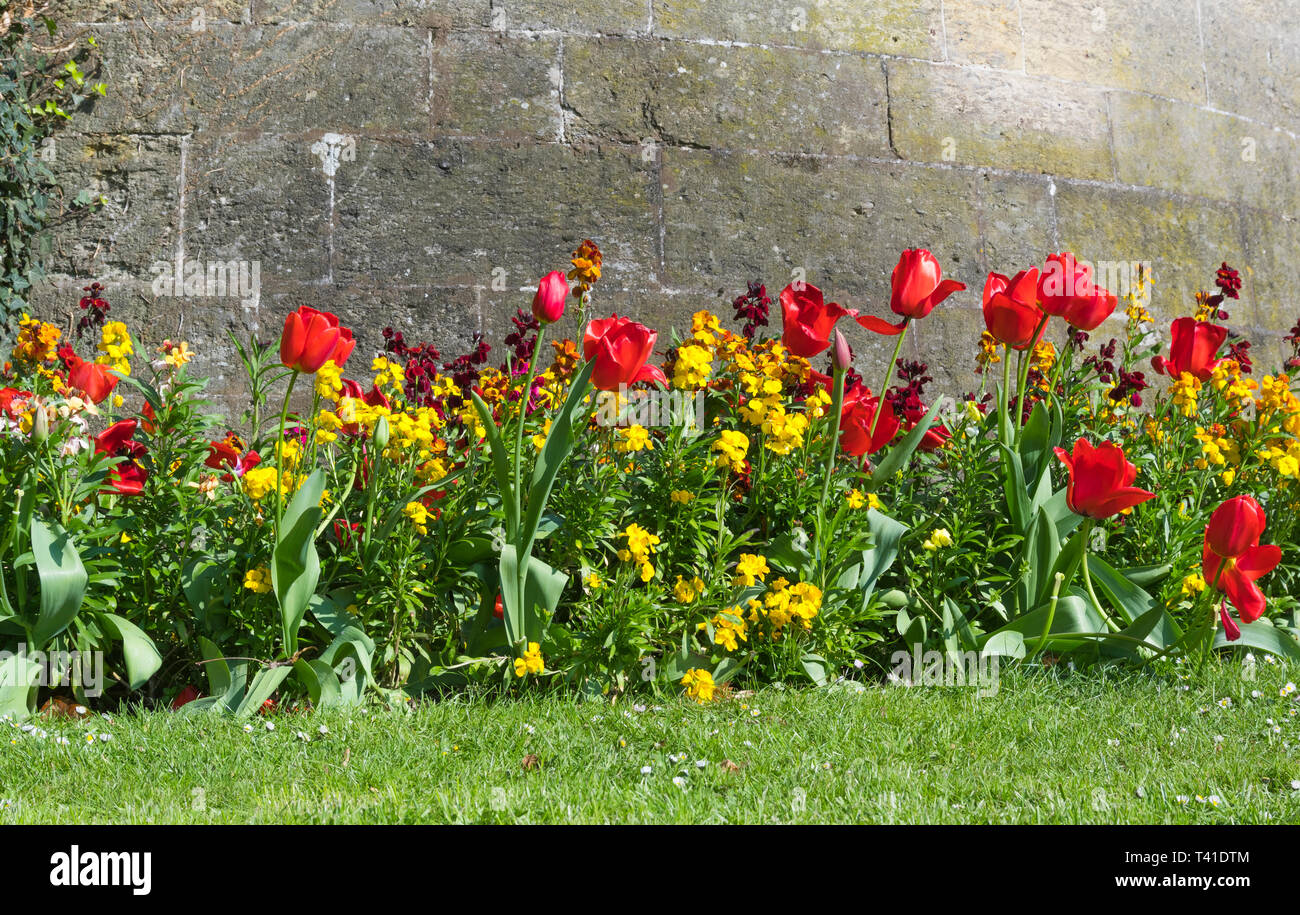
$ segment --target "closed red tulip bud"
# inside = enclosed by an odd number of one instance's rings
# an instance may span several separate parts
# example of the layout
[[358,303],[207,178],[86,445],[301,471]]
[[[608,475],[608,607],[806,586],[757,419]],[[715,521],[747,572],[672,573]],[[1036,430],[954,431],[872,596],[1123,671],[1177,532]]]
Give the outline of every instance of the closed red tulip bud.
[[1068,469],[1067,506],[1078,514],[1098,520],[1105,519],[1154,497],[1154,493],[1132,486],[1137,474],[1137,467],[1127,460],[1122,449],[1113,443],[1105,442],[1096,447],[1081,437],[1075,444],[1072,454],[1059,447],[1054,449],[1057,456]]
[[994,339],[1018,350],[1024,350],[1038,342],[1045,330],[1044,314],[1037,306],[1038,269],[1034,268],[1021,272],[1011,279],[996,273],[990,273],[985,285],[983,300],[983,313],[987,330]]
[[281,342],[280,351],[282,364],[305,374],[314,374],[327,362],[331,361],[341,369],[355,347],[351,331],[340,327],[338,318],[334,314],[303,306],[287,315]]
[[793,355],[810,358],[826,350],[831,344],[830,334],[840,317],[856,315],[856,311],[849,310],[834,302],[826,303],[822,291],[816,286],[803,282],[789,285],[780,293],[783,323],[782,343]]
[[188,704],[202,697],[200,691],[191,685],[187,685],[179,692],[172,702],[170,707],[172,711],[176,711]]
[[834,336],[834,347],[833,351],[835,367],[841,371],[846,371],[851,365],[851,354],[849,345],[847,340],[842,333],[837,329]]
[[1177,380],[1183,372],[1190,374],[1203,382],[1209,380],[1220,361],[1215,358],[1219,349],[1225,341],[1228,334],[1227,328],[1190,317],[1181,317],[1171,323],[1171,342],[1169,359],[1158,355],[1152,359],[1152,365],[1157,372]]
[[660,368],[649,363],[658,334],[636,321],[615,315],[608,319],[592,320],[584,335],[583,348],[584,358],[596,362],[591,378],[597,389],[612,391],[644,380],[666,385],[668,380]]
[[942,270],[935,256],[926,249],[909,249],[903,251],[891,277],[890,310],[904,319],[893,325],[872,316],[858,317],[857,321],[868,330],[887,335],[900,334],[909,320],[927,317],[934,307],[953,293],[965,289],[965,284],[951,279],[942,279]]
[[552,271],[544,276],[540,281],[532,303],[532,311],[535,318],[542,324],[553,323],[559,320],[564,312],[565,303],[570,292],[565,275],[562,271]]
[[[1275,545],[1259,545],[1267,519],[1262,508],[1251,496],[1238,496],[1223,503],[1214,512],[1206,529],[1203,550],[1202,574],[1207,584],[1217,588],[1237,610],[1242,620],[1248,624],[1262,617],[1266,605],[1265,597],[1255,581],[1271,571],[1281,562],[1281,549]],[[1225,624],[1230,640],[1232,630]]]
[[119,379],[108,366],[85,361],[73,355],[68,361],[68,382],[70,386],[82,392],[93,402],[97,404],[106,399],[116,386]]

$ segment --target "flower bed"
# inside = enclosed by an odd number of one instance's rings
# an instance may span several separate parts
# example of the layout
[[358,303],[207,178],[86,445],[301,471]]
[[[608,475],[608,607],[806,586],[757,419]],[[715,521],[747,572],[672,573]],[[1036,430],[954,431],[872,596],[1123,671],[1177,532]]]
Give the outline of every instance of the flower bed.
[[[1163,340],[1145,309],[1147,282],[1124,295],[1124,336],[1094,348],[1088,338],[1122,303],[1069,254],[1051,255],[1043,267],[985,280],[979,391],[927,404],[927,366],[897,358],[908,329],[960,288],[925,250],[905,250],[891,280],[893,323],[828,302],[813,284],[788,285],[779,295],[779,337],[766,288],[755,282],[735,302],[735,331],[706,310],[668,338],[626,317],[589,318],[602,258],[589,240],[573,254],[571,271],[542,277],[530,312],[520,310],[501,357],[484,341],[453,359],[388,329],[362,383],[352,333],[333,315],[304,307],[287,316],[280,340],[237,343],[251,397],[242,418],[214,416],[189,368],[190,343],[140,340],[114,319],[102,288],[88,287],[75,328],[24,318],[0,389],[0,476],[12,497],[0,544],[0,711],[26,716],[47,702],[132,699],[248,715],[274,703],[323,706],[451,691],[476,682],[506,691],[563,688],[592,695],[670,689],[707,703],[739,684],[923,676],[917,664],[1028,658],[1141,665],[1242,647],[1298,658],[1294,551],[1300,407],[1285,371],[1299,365],[1300,328],[1288,336],[1293,358],[1271,376],[1258,374],[1226,311],[1241,283],[1227,265]],[[853,334],[895,337],[895,358],[865,381],[853,367]],[[77,661],[71,684],[58,684],[56,659]],[[575,313],[582,340],[555,339]],[[1060,351],[1044,336],[1056,324],[1069,334]],[[104,689],[85,671],[106,657]]]

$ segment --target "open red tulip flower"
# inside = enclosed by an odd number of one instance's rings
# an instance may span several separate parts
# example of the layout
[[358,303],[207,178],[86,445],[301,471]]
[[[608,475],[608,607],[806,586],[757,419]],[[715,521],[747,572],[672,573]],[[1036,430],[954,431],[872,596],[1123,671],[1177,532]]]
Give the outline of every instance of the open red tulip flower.
[[1190,374],[1202,382],[1208,381],[1221,360],[1215,359],[1218,351],[1227,338],[1228,328],[1198,320],[1192,317],[1182,317],[1172,321],[1170,354],[1168,358],[1157,355],[1152,360],[1153,367],[1159,373],[1176,380],[1184,373]]
[[80,391],[95,404],[100,403],[110,395],[116,386],[119,379],[108,366],[86,361],[75,355],[71,355],[67,357],[68,375],[68,383],[71,387]]
[[334,314],[303,306],[286,317],[280,348],[281,362],[287,367],[306,374],[314,374],[327,362],[331,361],[341,369],[356,345],[350,329],[340,327],[339,320]]
[[983,314],[988,332],[995,340],[1017,350],[1028,349],[1040,340],[1045,330],[1044,313],[1037,305],[1037,291],[1039,272],[1035,267],[1011,278],[995,273],[989,273],[983,292]]
[[826,303],[822,292],[818,287],[804,282],[788,285],[780,294],[783,322],[782,343],[791,354],[806,358],[816,356],[831,346],[831,331],[841,317],[858,315],[856,311],[848,309],[834,302]]
[[864,328],[885,335],[896,335],[901,333],[911,319],[927,317],[934,307],[955,292],[966,289],[965,284],[951,279],[942,279],[942,271],[938,261],[932,253],[924,249],[909,249],[903,251],[891,277],[891,310],[903,319],[896,325],[872,316],[863,316],[855,318]]
[[[856,384],[845,392],[843,406],[841,411],[840,440],[843,450],[850,455],[857,457],[878,452],[891,442],[900,429],[901,423],[891,405],[884,403],[866,387],[860,384]],[[881,411],[879,420],[875,420],[877,411]],[[873,423],[876,428],[872,434]]]
[[1075,444],[1072,454],[1059,447],[1054,449],[1057,456],[1068,469],[1067,506],[1076,513],[1097,520],[1103,520],[1154,497],[1155,493],[1132,486],[1138,473],[1136,466],[1127,460],[1122,449],[1117,445],[1106,441],[1096,447],[1081,437]]
[[1039,276],[1037,292],[1038,303],[1046,314],[1061,317],[1078,330],[1092,331],[1114,312],[1118,303],[1117,297],[1107,290],[1094,284],[1090,268],[1079,263],[1071,252],[1049,255],[1045,268]]
[[591,321],[584,334],[583,353],[586,360],[596,359],[591,381],[600,390],[611,391],[640,382],[647,381],[667,385],[667,378],[659,367],[649,363],[658,335],[644,325],[630,319],[616,316]]
[[[1237,610],[1243,622],[1250,623],[1262,617],[1266,602],[1256,580],[1273,570],[1281,561],[1281,549],[1276,545],[1261,545],[1260,540],[1266,524],[1266,513],[1253,497],[1242,495],[1225,501],[1212,514],[1204,536],[1202,576],[1207,584],[1216,587]],[[1221,616],[1230,641],[1239,637],[1240,633],[1221,605]]]
[[209,453],[205,461],[205,466],[215,469],[225,469],[230,471],[222,476],[223,482],[231,482],[234,478],[241,477],[260,463],[259,452],[246,450],[243,441],[235,433],[230,433],[223,440],[209,442]]
[[148,473],[138,460],[146,451],[144,445],[132,440],[138,424],[136,419],[126,419],[114,423],[94,438],[95,453],[125,458],[110,469],[109,484],[118,494],[131,495],[141,493]]

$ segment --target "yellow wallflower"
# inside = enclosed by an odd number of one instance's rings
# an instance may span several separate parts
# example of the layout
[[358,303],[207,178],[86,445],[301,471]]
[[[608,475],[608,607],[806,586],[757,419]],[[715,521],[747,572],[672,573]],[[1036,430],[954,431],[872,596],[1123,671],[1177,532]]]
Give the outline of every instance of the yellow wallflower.
[[707,386],[712,370],[712,354],[707,347],[696,344],[687,344],[678,348],[674,364],[672,383],[675,388],[685,390],[698,390]]
[[616,451],[623,453],[638,452],[642,450],[653,450],[654,444],[647,430],[639,424],[634,424],[629,426],[616,429],[613,446]]
[[949,547],[953,545],[953,541],[950,533],[946,528],[936,528],[922,544],[923,548],[928,552],[936,552],[941,549]]
[[749,438],[739,431],[725,430],[720,433],[718,439],[712,444],[712,450],[718,452],[717,466],[725,469],[729,468],[733,473],[742,473],[749,444]]
[[693,603],[705,590],[705,584],[698,576],[687,580],[678,574],[673,591],[674,596],[678,603],[685,605]]
[[673,490],[670,494],[670,501],[679,504],[687,504],[695,498],[691,492],[684,490]]
[[522,657],[514,660],[514,667],[515,675],[521,678],[529,674],[541,674],[544,670],[544,661],[541,654],[539,642],[529,642],[526,651]]
[[265,566],[260,566],[247,572],[244,578],[243,587],[258,594],[269,593],[273,587],[269,569]]
[[409,521],[414,529],[421,535],[427,535],[427,524],[429,517],[428,509],[421,502],[413,501],[407,503],[403,508],[403,514]]
[[681,681],[686,689],[686,695],[700,704],[705,704],[713,700],[716,688],[712,675],[706,670],[691,668],[686,672]]
[[770,571],[767,561],[761,555],[742,553],[738,559],[734,581],[737,586],[749,587],[760,581],[764,581],[766,576]]

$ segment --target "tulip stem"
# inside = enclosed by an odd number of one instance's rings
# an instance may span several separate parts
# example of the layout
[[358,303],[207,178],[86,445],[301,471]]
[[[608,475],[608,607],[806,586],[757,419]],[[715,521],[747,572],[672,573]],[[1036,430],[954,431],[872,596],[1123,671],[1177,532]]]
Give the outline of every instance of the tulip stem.
[[883,384],[878,393],[878,403],[873,418],[868,437],[873,440],[880,414],[887,402],[885,395],[891,380],[894,369],[905,337],[910,323],[910,319],[905,319],[902,329],[899,334],[892,356],[888,364]]
[[1112,632],[1120,632],[1119,627],[1101,605],[1093,586],[1088,563],[1089,543],[1095,522],[1089,518],[1078,535],[1083,537],[1083,549],[1081,553],[1081,568],[1086,590],[1097,612]]
[[[520,399],[519,417],[514,452],[514,496],[517,508],[516,517],[522,518],[523,509],[522,476],[522,445],[529,403],[531,398],[531,387],[536,374],[538,356],[542,348],[546,327],[546,323],[540,323],[530,360],[525,384]],[[526,565],[521,567],[526,569]]]
[[290,376],[281,411],[277,439],[274,445],[276,457],[276,524],[275,528],[276,542],[278,543],[283,514],[283,443],[291,396],[300,373],[297,369]]
[[1023,413],[1029,367],[1032,363],[1032,353],[1050,316],[1045,314],[1036,327],[1032,339],[1033,343],[1021,351],[1021,363],[1018,381],[1018,392],[1017,413],[1015,419],[1016,427],[1015,440],[1018,447],[1021,438],[1024,420]]
[[1032,653],[1036,654],[1042,651],[1049,637],[1054,620],[1059,598],[1059,592],[1065,577],[1063,573],[1056,572],[1047,619],[1041,636]]
[[999,422],[999,430],[1000,436],[1007,445],[1011,445],[1010,393],[1011,375],[1010,356],[1011,348],[1003,344],[1003,383],[1001,393],[1001,410]]
[[845,370],[837,364],[833,366],[833,396],[830,440],[825,461],[823,485],[818,507],[817,524],[818,550],[819,561],[825,569],[825,510],[829,495],[839,444],[839,434],[846,376]]

